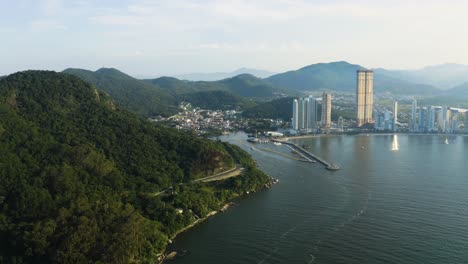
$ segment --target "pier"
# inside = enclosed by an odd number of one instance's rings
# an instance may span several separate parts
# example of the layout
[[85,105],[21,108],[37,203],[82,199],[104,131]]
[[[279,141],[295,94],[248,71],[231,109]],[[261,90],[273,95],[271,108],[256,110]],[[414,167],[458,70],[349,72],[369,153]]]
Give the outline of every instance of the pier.
[[288,146],[293,149],[303,157],[310,161],[315,160],[325,166],[327,170],[330,170],[335,171],[340,169],[339,165],[333,164],[328,162],[322,158],[316,155],[293,143],[285,141],[281,141],[272,139],[270,140],[274,142],[279,142]]

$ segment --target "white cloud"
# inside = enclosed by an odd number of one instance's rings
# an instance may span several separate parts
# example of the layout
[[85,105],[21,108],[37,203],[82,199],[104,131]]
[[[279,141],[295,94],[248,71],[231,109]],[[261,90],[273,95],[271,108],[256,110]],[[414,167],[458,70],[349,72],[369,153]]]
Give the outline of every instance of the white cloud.
[[40,1],[42,11],[47,15],[55,15],[60,13],[63,9],[63,5],[62,0],[41,0],[41,3]]
[[37,20],[33,21],[30,23],[30,27],[33,32],[44,32],[60,30],[65,30],[68,28],[60,22],[55,20],[52,20],[44,19],[42,20]]

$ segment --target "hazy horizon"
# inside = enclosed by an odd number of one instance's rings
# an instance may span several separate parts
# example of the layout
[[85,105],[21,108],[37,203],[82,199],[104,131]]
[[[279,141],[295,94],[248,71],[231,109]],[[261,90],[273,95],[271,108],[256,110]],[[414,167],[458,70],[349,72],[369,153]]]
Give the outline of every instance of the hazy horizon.
[[103,67],[116,68],[133,76],[147,76],[178,75],[192,73],[230,72],[240,68],[250,68],[276,72],[283,72],[322,62],[345,61],[371,68],[402,69],[418,69],[428,66],[449,63],[468,64],[468,55],[464,48],[467,38],[465,25],[468,20],[464,13],[468,5],[462,1],[449,1],[441,4],[436,1],[355,1],[351,3],[343,1],[274,0],[270,1],[213,1],[173,0],[149,1],[143,0],[105,1],[25,0],[13,1],[0,0],[0,8],[5,11],[0,20],[0,33],[4,36],[0,53],[3,62],[0,66],[0,76],[27,69],[43,69],[60,71],[69,67],[93,70]]

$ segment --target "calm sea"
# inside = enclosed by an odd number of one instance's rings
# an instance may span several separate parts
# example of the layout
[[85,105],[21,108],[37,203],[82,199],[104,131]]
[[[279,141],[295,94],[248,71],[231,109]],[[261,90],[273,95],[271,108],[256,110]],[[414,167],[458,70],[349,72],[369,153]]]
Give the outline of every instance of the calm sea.
[[[468,263],[468,137],[454,136],[447,138],[449,144],[445,144],[446,136],[418,135],[372,135],[320,137],[296,140],[295,143],[310,145],[310,151],[340,165],[341,170],[334,172],[325,170],[322,165],[302,162],[264,150],[254,149],[245,143],[246,135],[238,132],[221,139],[241,146],[257,159],[260,168],[270,175],[281,180],[273,188],[236,200],[236,205],[177,237],[174,246],[180,250],[187,250],[187,254],[171,262],[179,264],[186,263],[347,263],[435,263]],[[284,145],[261,144],[256,147],[272,149],[291,156],[295,155]]]

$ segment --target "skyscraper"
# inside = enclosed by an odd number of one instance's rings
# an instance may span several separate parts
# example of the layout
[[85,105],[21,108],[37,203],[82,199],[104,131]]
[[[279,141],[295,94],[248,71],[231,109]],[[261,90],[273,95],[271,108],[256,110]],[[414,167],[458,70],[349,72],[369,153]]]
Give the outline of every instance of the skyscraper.
[[419,132],[425,132],[425,127],[426,121],[425,123],[426,114],[425,116],[426,108],[424,107],[420,107],[419,110],[420,108],[419,115]]
[[311,130],[316,128],[317,124],[317,103],[316,99],[311,96],[310,97],[295,99],[293,101],[293,107],[292,128],[295,130]]
[[330,128],[331,126],[331,94],[326,92],[323,92],[322,97],[322,105],[321,122],[321,126],[324,128]]
[[307,100],[306,109],[307,116],[306,123],[306,128],[309,129],[315,129],[317,126],[317,108],[318,106],[317,101],[314,97],[310,96],[305,100]]
[[392,130],[395,131],[397,130],[398,114],[398,101],[396,100],[394,100],[393,105],[393,115],[392,126]]
[[410,130],[415,131],[417,131],[417,101],[415,98],[412,103],[411,118],[411,123]]
[[373,119],[372,115],[373,111],[373,70],[357,70],[357,87],[356,91],[357,113],[357,126],[359,127],[363,125],[373,123]]
[[432,132],[435,130],[436,114],[436,108],[433,106],[429,106],[428,108],[427,115],[428,113],[427,122],[427,130],[428,132]]
[[292,128],[295,130],[299,130],[299,112],[298,113],[299,109],[298,110],[299,106],[298,101],[299,100],[295,99],[293,101],[293,113],[292,124]]

